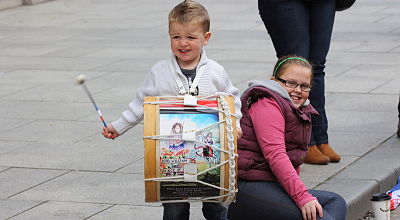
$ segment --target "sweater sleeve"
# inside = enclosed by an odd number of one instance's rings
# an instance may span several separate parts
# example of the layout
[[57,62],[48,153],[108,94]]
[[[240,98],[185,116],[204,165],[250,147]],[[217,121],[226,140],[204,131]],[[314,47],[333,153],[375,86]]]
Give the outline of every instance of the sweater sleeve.
[[117,132],[121,135],[127,131],[135,126],[143,120],[144,115],[143,104],[145,96],[151,96],[155,93],[156,89],[155,76],[153,69],[150,74],[146,78],[142,85],[138,90],[136,94],[136,98],[128,104],[128,109],[122,112],[122,116],[118,119],[111,124]]
[[283,113],[276,101],[271,98],[261,98],[249,108],[249,112],[260,148],[273,173],[284,189],[300,209],[308,202],[312,200],[316,200],[316,198],[309,194],[305,185],[301,180],[296,170],[292,165],[286,151],[284,134],[285,128],[285,122]]

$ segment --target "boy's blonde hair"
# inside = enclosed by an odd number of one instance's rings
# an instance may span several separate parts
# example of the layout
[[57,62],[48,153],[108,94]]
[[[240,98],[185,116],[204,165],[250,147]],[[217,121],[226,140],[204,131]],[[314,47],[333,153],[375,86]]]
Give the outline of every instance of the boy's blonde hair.
[[173,8],[169,14],[168,18],[169,20],[169,26],[172,22],[176,22],[184,24],[200,24],[204,33],[209,32],[210,26],[210,19],[207,11],[205,7],[202,5],[194,1],[189,0],[185,0]]

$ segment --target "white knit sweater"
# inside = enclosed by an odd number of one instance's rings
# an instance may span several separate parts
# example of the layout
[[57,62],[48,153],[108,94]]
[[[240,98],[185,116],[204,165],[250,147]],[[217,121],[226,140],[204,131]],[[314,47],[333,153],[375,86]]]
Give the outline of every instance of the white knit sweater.
[[[189,91],[188,81],[182,73],[173,53],[170,59],[161,61],[154,65],[151,69],[151,71],[140,88],[138,90],[136,94],[136,98],[129,104],[128,109],[123,112],[121,117],[112,123],[112,125],[119,134],[123,134],[131,128],[135,126],[143,120],[144,111],[143,108],[144,97],[149,96],[175,96],[179,95],[179,88],[176,79],[179,79],[182,83],[186,92]],[[200,77],[198,83],[199,95],[201,96],[214,94],[218,92],[223,92],[231,94],[235,96],[235,110],[237,118],[237,127],[241,128],[239,121],[242,115],[240,109],[241,105],[238,88],[234,87],[223,67],[215,61],[208,59],[204,50],[203,49],[199,63],[196,68],[196,75],[194,82],[196,81],[196,78]],[[170,72],[173,67],[174,72]],[[202,74],[197,74],[201,71]]]

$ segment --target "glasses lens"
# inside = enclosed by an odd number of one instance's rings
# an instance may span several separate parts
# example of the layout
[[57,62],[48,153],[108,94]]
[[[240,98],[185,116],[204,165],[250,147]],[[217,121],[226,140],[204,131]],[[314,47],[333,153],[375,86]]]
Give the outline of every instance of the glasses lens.
[[309,85],[301,85],[300,87],[302,91],[309,92],[311,90],[311,86]]
[[286,81],[285,85],[286,83],[286,87],[287,86],[291,88],[296,88],[299,84],[295,82],[291,81]]

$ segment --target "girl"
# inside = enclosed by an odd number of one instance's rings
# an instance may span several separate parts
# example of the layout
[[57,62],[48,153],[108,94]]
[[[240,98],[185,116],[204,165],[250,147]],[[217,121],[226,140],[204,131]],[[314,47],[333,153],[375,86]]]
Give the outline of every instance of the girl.
[[346,204],[342,197],[332,192],[308,190],[299,177],[300,167],[306,153],[311,133],[311,115],[317,115],[316,110],[310,105],[308,100],[312,79],[312,67],[306,59],[298,56],[290,55],[279,59],[275,66],[271,80],[254,82],[241,96],[243,117],[240,121],[244,136],[238,141],[238,185],[239,189],[236,202],[230,205],[228,214],[229,220],[242,219],[278,219],[282,220],[305,219],[333,219],[338,220],[345,219],[346,213]]

